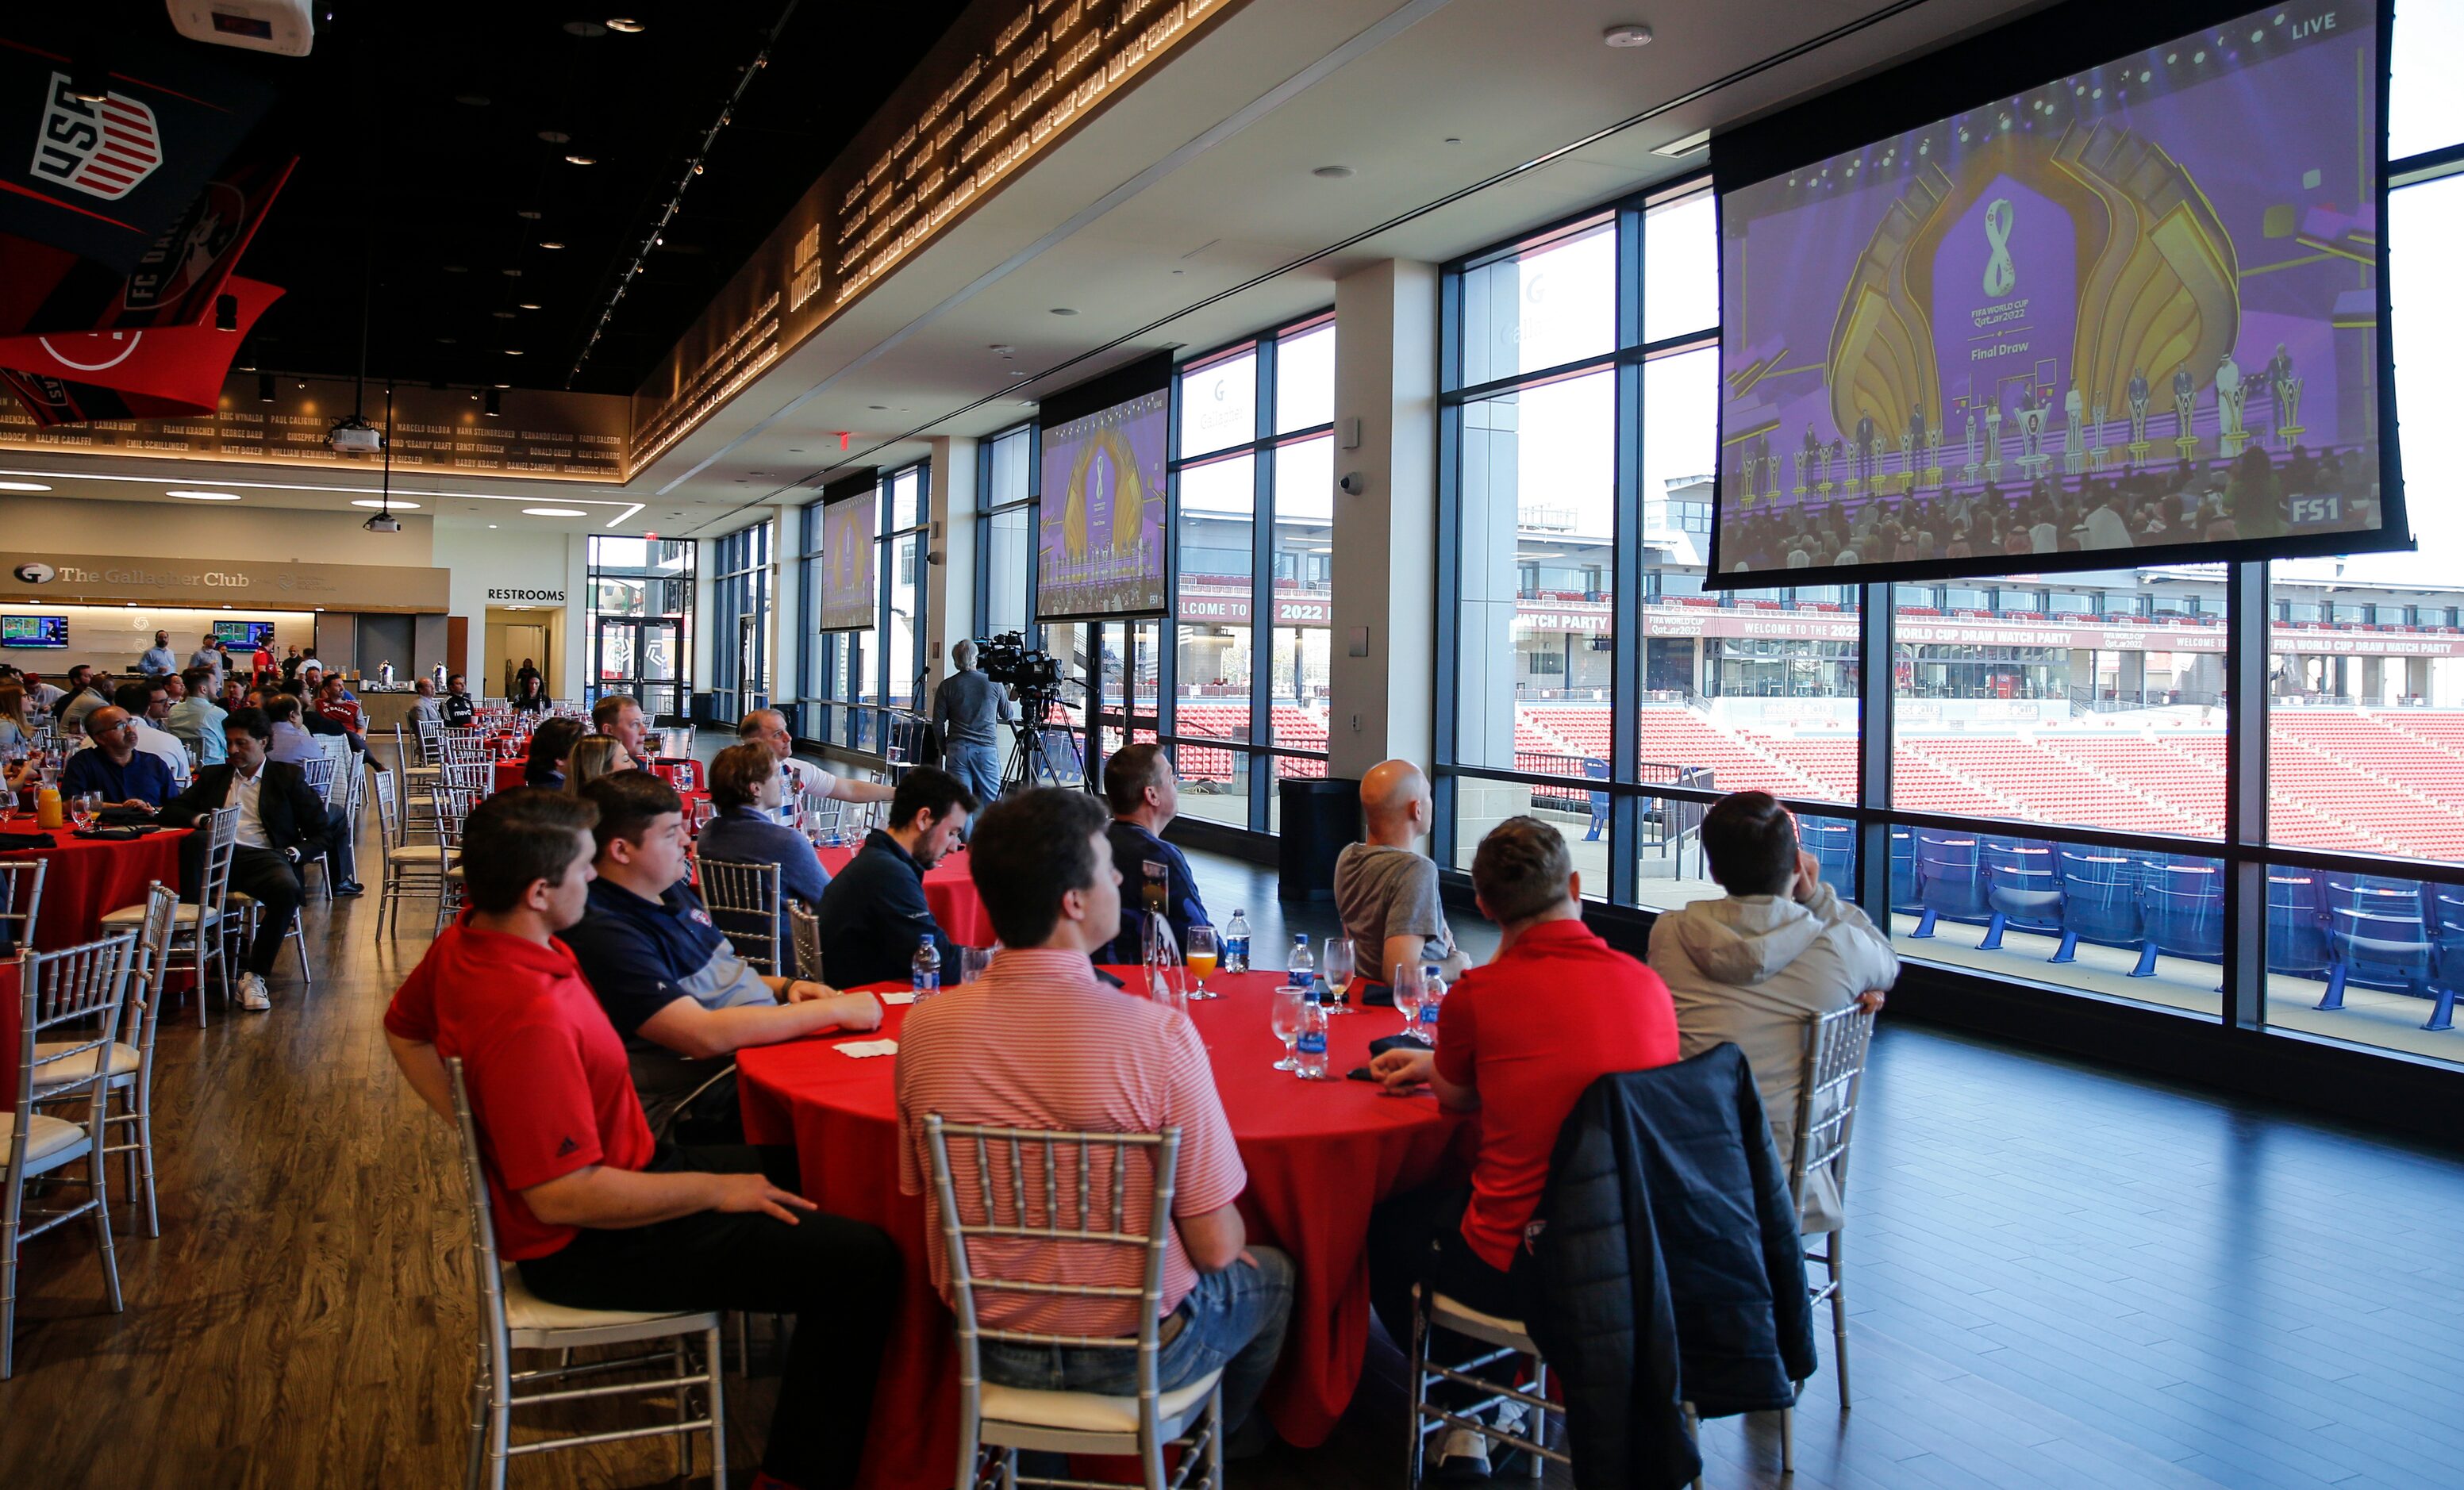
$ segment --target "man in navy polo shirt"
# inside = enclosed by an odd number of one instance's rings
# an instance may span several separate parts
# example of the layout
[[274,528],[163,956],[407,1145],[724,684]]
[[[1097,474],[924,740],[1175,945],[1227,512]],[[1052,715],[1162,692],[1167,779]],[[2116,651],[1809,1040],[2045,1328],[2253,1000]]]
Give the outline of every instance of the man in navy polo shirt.
[[877,1028],[883,1010],[871,995],[842,995],[822,983],[759,975],[737,955],[684,877],[687,868],[681,800],[668,783],[641,770],[596,778],[579,794],[597,808],[595,871],[585,914],[563,936],[627,1049],[635,1086],[654,1133],[685,1143],[740,1143],[743,1137],[730,1056],[737,1050],[834,1030]]
[[934,767],[920,766],[909,771],[892,797],[888,828],[871,830],[859,853],[834,876],[817,907],[825,977],[842,988],[909,980],[914,951],[927,939],[935,944],[944,971],[955,969],[955,948],[931,912],[923,886],[923,874],[955,847],[979,802],[952,775]]

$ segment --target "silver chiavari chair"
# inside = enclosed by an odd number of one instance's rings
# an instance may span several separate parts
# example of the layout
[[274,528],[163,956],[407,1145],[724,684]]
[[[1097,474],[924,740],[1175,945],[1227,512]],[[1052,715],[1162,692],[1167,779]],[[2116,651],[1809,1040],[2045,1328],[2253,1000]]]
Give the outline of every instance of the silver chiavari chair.
[[106,1138],[114,1128],[127,1129],[123,1140],[104,1143],[104,1154],[125,1154],[126,1190],[133,1202],[140,1204],[146,1237],[161,1236],[151,1127],[151,1104],[156,1039],[165,988],[169,945],[179,905],[176,888],[154,882],[149,884],[145,915],[136,945],[136,959],[119,1030],[105,1048],[63,1055],[64,1043],[37,1042],[37,1059],[52,1059],[34,1093],[36,1105],[58,1104],[84,1087],[102,1050]]
[[[109,1306],[117,1314],[123,1306],[110,1228],[102,1051],[118,1025],[135,956],[138,932],[133,928],[83,945],[26,955],[17,965],[20,1029],[17,1075],[0,1141],[6,1148],[5,1172],[0,1173],[0,1380],[12,1374],[17,1260],[23,1242],[83,1216],[92,1215]],[[82,1157],[86,1162],[88,1195],[81,1203],[30,1208],[25,1192],[29,1178],[54,1174]],[[82,1122],[35,1112],[35,1090],[48,1083],[51,1068],[82,1056],[93,1062],[83,1080],[61,1088],[60,1101],[82,1103]],[[45,1032],[79,1032],[72,1038],[45,1041]]]
[[[202,816],[193,828],[206,841],[205,857],[197,900],[176,906],[166,962],[168,972],[187,972],[194,977],[200,1028],[207,1025],[205,969],[214,970],[227,999],[234,984],[231,970],[236,955],[230,943],[234,921],[231,913],[229,880],[235,852],[240,808],[232,805]],[[143,904],[114,909],[101,919],[106,931],[142,931],[148,913],[148,905]]]
[[[1180,1137],[1177,1127],[1152,1134],[1002,1128],[948,1123],[937,1113],[925,1116],[937,1220],[944,1237],[959,1358],[959,1449],[955,1484],[972,1488],[985,1479],[979,1457],[987,1446],[999,1457],[1001,1485],[1082,1483],[1074,1480],[1041,1481],[1017,1474],[1017,1450],[1136,1457],[1149,1490],[1221,1490],[1223,1453],[1220,1369],[1168,1392],[1159,1388],[1162,1277]],[[979,1344],[984,1341],[1114,1348],[1135,1352],[1137,1391],[1120,1397],[1013,1388],[982,1380]],[[1123,1249],[1140,1255],[1143,1281],[1136,1286],[1058,1284],[1007,1274],[970,1243],[998,1238]],[[1125,1306],[1137,1317],[1134,1331],[1116,1337],[1079,1337],[980,1326],[979,1294],[1099,1300]],[[971,1163],[968,1207],[962,1212],[952,1156],[954,1143]],[[1142,1232],[1128,1226],[1132,1185],[1143,1188],[1149,1201]],[[1180,1451],[1178,1476],[1166,1481],[1165,1448]]]
[[817,912],[802,901],[794,901],[787,907],[796,964],[796,976],[817,982],[823,981],[823,960],[821,936]]
[[781,866],[774,863],[750,864],[700,858],[698,888],[706,907],[740,957],[760,974],[781,975],[787,950],[780,945]]
[[[1876,1019],[1872,1013],[1855,1004],[1807,1019],[1789,1178],[1792,1196],[1803,1216],[1808,1177],[1828,1172],[1831,1188],[1843,1198],[1850,1139]],[[1827,1281],[1812,1288],[1812,1306],[1830,1304],[1835,1343],[1835,1367],[1842,1411],[1851,1408],[1847,1326],[1842,1275],[1844,1222],[1825,1233],[1821,1251],[1808,1251],[1808,1260],[1823,1265]]]
[[0,862],[0,948],[19,952],[33,949],[49,858]]
[[[474,1270],[479,1282],[480,1362],[473,1383],[468,1484],[503,1489],[508,1462],[514,1457],[631,1438],[672,1435],[677,1438],[679,1480],[691,1475],[691,1435],[710,1435],[714,1485],[727,1484],[720,1316],[715,1312],[671,1313],[583,1309],[547,1304],[529,1292],[517,1268],[501,1261],[495,1243],[488,1187],[461,1060],[448,1061],[465,1173],[470,1192]],[[675,1421],[627,1429],[512,1442],[512,1411],[540,1403],[655,1392],[676,1397]],[[569,1353],[576,1348],[645,1344],[667,1341],[669,1348],[625,1358],[573,1363]],[[668,1373],[631,1382],[575,1388],[563,1384],[580,1376],[635,1372],[663,1365]],[[559,1352],[559,1365],[525,1370],[517,1369],[516,1351]],[[686,1394],[694,1387],[705,1390],[706,1411],[690,1416]],[[700,1336],[701,1369],[693,1373],[690,1344]]]

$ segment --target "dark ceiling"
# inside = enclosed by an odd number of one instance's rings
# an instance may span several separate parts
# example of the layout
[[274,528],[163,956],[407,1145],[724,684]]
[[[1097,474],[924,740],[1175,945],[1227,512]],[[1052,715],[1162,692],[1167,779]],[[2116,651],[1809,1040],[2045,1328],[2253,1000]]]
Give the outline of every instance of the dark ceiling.
[[[258,61],[286,92],[274,120],[297,143],[301,163],[239,270],[286,289],[237,361],[282,373],[341,374],[358,368],[363,262],[374,265],[370,376],[422,382],[629,393],[960,12],[962,0],[908,0],[878,8],[813,0],[603,0],[603,6],[364,0],[318,7],[319,33],[310,57]],[[605,306],[738,82],[768,41],[770,64],[753,79],[683,199],[683,208],[577,376],[571,371]],[[135,6],[131,23],[168,28],[162,5]],[[642,26],[630,34],[604,24],[620,15]]]

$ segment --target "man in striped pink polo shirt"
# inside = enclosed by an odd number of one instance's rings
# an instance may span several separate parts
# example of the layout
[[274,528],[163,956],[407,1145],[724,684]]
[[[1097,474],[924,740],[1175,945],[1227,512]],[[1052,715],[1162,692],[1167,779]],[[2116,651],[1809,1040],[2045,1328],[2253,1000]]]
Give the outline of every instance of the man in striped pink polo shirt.
[[[1120,891],[1101,804],[1084,793],[1046,787],[1008,797],[982,813],[970,837],[971,872],[1002,947],[984,976],[913,1008],[902,1030],[896,1073],[902,1193],[925,1194],[931,1172],[922,1118],[993,1126],[1152,1134],[1177,1126],[1181,1135],[1161,1305],[1165,1321],[1157,1381],[1168,1391],[1221,1367],[1225,1425],[1239,1429],[1276,1362],[1292,1301],[1293,1264],[1281,1251],[1249,1246],[1235,1203],[1246,1181],[1201,1042],[1185,1018],[1099,981],[1089,954],[1118,933]],[[1135,1391],[1135,1351],[985,1342],[980,1350],[984,1377],[1007,1386],[1126,1395]],[[979,1272],[1069,1285],[1140,1286],[1143,1260],[1130,1248],[984,1238],[972,1250]],[[981,1326],[1067,1335],[1124,1336],[1137,1329],[1136,1303],[978,1291]],[[1150,1224],[1134,1158],[1125,1230],[1138,1233]],[[947,1262],[937,1215],[929,1233],[932,1279],[948,1297]],[[974,1194],[978,1177],[962,1146],[953,1146],[954,1179],[960,1194]],[[1096,1174],[1091,1202],[1109,1205],[1110,1168]]]

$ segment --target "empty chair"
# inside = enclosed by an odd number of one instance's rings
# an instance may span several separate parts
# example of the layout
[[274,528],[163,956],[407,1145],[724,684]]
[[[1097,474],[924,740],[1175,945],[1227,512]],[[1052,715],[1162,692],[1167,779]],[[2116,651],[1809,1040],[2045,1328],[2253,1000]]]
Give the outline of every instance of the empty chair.
[[2005,927],[2057,933],[2061,931],[2062,883],[2053,844],[2044,841],[1989,837],[1982,840],[1981,855],[1986,874],[1987,902],[1991,914],[1988,932],[1979,944],[1980,950],[2000,949]]
[[2268,945],[2266,968],[2273,974],[2321,977],[2328,975],[2336,960],[2329,932],[2325,876],[2318,871],[2272,866],[2269,877]]
[[0,862],[0,956],[33,948],[49,858]]
[[[1831,1013],[1808,1016],[1790,1169],[1790,1194],[1802,1216],[1808,1177],[1827,1170],[1834,1191],[1844,1195],[1846,1164],[1855,1113],[1874,1026],[1874,1013],[1853,1003]],[[1843,1411],[1851,1406],[1847,1328],[1842,1278],[1844,1223],[1826,1233],[1823,1251],[1807,1253],[1807,1260],[1824,1266],[1827,1282],[1812,1287],[1812,1305],[1831,1304],[1838,1394]],[[1793,1433],[1793,1415],[1783,1415],[1783,1433]],[[1783,1455],[1793,1461],[1793,1444]]]
[[2377,876],[2329,877],[2327,882],[2328,937],[2335,959],[2320,1010],[2343,1009],[2345,985],[2351,980],[2435,999],[2426,1030],[2452,1029],[2454,989],[2431,990],[2435,951],[2425,887],[2420,882]]
[[1921,916],[1914,937],[1932,937],[1937,920],[1943,917],[1970,922],[1990,919],[1979,841],[1973,837],[1948,835],[1921,830],[1917,834],[1915,869]]
[[2062,889],[2062,938],[2051,963],[2074,962],[2077,945],[2081,941],[2118,947],[2136,946],[2145,936],[2139,895],[2140,877],[2135,864],[2118,850],[2063,847],[2056,854]]
[[713,859],[698,859],[697,887],[712,917],[744,961],[761,975],[781,975],[786,972],[786,952],[780,935],[781,867],[775,863],[740,863]]
[[35,1100],[38,1105],[82,1102],[98,1060],[103,1063],[106,1111],[103,1132],[108,1141],[114,1128],[126,1130],[118,1142],[106,1141],[102,1152],[126,1155],[126,1193],[141,1209],[147,1237],[161,1236],[151,1125],[155,1043],[164,998],[171,933],[180,909],[176,889],[155,881],[149,888],[120,1028],[106,1047],[72,1049],[73,1042],[39,1042],[35,1059],[47,1062],[36,1086]]
[[2128,976],[2152,977],[2159,954],[2210,962],[2221,961],[2223,947],[2223,871],[2219,861],[2187,856],[2153,856],[2141,863],[2141,905],[2144,937],[2140,959]]
[[818,917],[813,909],[801,902],[791,902],[788,909],[796,970],[793,976],[822,983],[822,947]]
[[[128,986],[139,932],[133,928],[91,943],[26,955],[16,965],[19,1029],[17,1071],[9,1107],[0,1116],[0,1380],[13,1370],[13,1332],[19,1251],[24,1242],[81,1216],[92,1216],[108,1302],[113,1313],[123,1308],[108,1214],[104,1069]],[[82,1157],[86,1162],[86,1197],[75,1204],[58,1204],[57,1185],[47,1185],[43,1206],[28,1206],[28,1180],[54,1175]],[[76,1105],[82,1121],[72,1121],[34,1110],[38,1088]],[[86,1063],[83,1078],[57,1085],[51,1073],[72,1068],[80,1059]]]
[[1890,907],[1893,911],[1916,912],[1921,909],[1917,902],[1914,835],[1910,829],[1894,827],[1890,831],[1891,860]]

